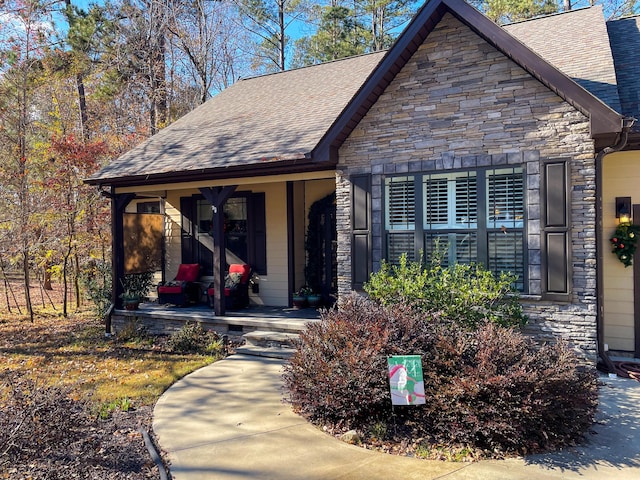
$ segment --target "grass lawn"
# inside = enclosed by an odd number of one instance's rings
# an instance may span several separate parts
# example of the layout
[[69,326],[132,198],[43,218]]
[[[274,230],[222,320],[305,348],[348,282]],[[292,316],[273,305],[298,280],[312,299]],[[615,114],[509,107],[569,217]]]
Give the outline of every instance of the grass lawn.
[[68,318],[53,316],[39,316],[33,324],[27,320],[8,318],[6,314],[0,318],[0,364],[5,373],[9,370],[43,384],[70,387],[74,398],[87,400],[95,406],[127,398],[133,406],[153,405],[160,395],[173,383],[187,374],[216,360],[215,357],[197,354],[178,354],[167,351],[164,339],[141,339],[125,342],[105,338],[102,322],[94,319],[91,312],[73,314]]

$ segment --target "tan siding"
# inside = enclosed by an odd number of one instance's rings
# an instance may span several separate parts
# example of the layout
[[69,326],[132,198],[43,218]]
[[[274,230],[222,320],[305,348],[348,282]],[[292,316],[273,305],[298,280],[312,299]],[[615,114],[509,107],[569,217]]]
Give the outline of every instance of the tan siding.
[[[605,341],[611,350],[634,351],[634,308],[633,269],[624,266],[611,251],[609,240],[614,233],[617,223],[615,216],[615,197],[624,196],[632,196],[632,203],[640,203],[640,194],[637,187],[640,182],[640,152],[621,152],[605,156],[603,164],[603,218],[604,244],[603,248],[604,322],[604,331]],[[635,219],[636,224],[640,219]]]
[[282,306],[288,303],[288,274],[286,192],[286,184],[280,184],[271,184],[264,186],[255,186],[254,191],[264,191],[266,199],[267,231],[267,275],[260,279],[260,297],[265,305]]

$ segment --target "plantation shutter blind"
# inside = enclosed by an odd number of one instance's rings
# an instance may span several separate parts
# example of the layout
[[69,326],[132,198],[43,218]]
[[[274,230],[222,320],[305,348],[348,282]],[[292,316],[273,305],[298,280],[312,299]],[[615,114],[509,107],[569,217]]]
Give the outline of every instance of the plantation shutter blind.
[[511,171],[497,171],[493,174],[488,175],[489,214],[489,228],[515,227],[521,225],[524,217],[524,189],[522,173],[520,169],[515,169]]
[[487,228],[490,229],[487,234],[488,268],[497,275],[501,272],[508,272],[517,276],[516,287],[520,290],[524,289],[525,268],[524,261],[524,234],[522,230],[524,223],[524,179],[521,167],[494,170],[487,172],[487,193],[488,215]]
[[386,213],[387,245],[388,260],[393,263],[397,262],[403,253],[407,253],[407,259],[415,260],[415,239],[414,235],[416,214],[415,191],[415,182],[413,176],[387,179],[385,183],[386,187],[387,207]]
[[456,176],[455,183],[455,217],[453,220],[454,225],[458,227],[469,228],[477,223],[477,181],[475,176],[465,176]]
[[425,200],[426,198],[425,213],[426,218],[425,225],[426,228],[431,228],[446,227],[448,223],[449,209],[448,182],[446,178],[432,178],[428,177],[425,181]]
[[409,230],[414,228],[415,216],[415,185],[412,177],[403,177],[399,179],[390,179],[387,183],[388,211],[387,222],[387,228],[390,230]]

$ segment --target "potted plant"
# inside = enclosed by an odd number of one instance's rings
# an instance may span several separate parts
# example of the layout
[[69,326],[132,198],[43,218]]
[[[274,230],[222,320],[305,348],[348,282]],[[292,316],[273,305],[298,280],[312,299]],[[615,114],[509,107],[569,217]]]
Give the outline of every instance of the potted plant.
[[293,304],[295,308],[304,308],[307,304],[308,295],[312,293],[310,288],[306,286],[302,286],[298,291],[293,293],[292,300]]
[[322,296],[319,294],[312,292],[307,296],[307,302],[309,307],[314,308],[319,307],[322,302]]
[[152,285],[153,277],[153,272],[144,272],[140,273],[126,274],[120,281],[123,287],[123,293],[119,296],[122,299],[124,308],[128,310],[134,310],[138,308],[139,304],[147,294]]

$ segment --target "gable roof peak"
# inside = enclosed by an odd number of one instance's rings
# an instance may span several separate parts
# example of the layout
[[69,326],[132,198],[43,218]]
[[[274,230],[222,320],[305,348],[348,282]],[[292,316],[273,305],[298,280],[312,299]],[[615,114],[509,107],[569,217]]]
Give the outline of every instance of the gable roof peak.
[[623,117],[518,40],[505,29],[494,22],[464,0],[428,0],[418,11],[342,114],[327,132],[312,154],[317,158],[335,158],[337,150],[391,82],[440,22],[446,13],[450,13],[488,43],[498,50],[543,84],[578,110],[590,117],[592,138],[615,138],[622,129]]

